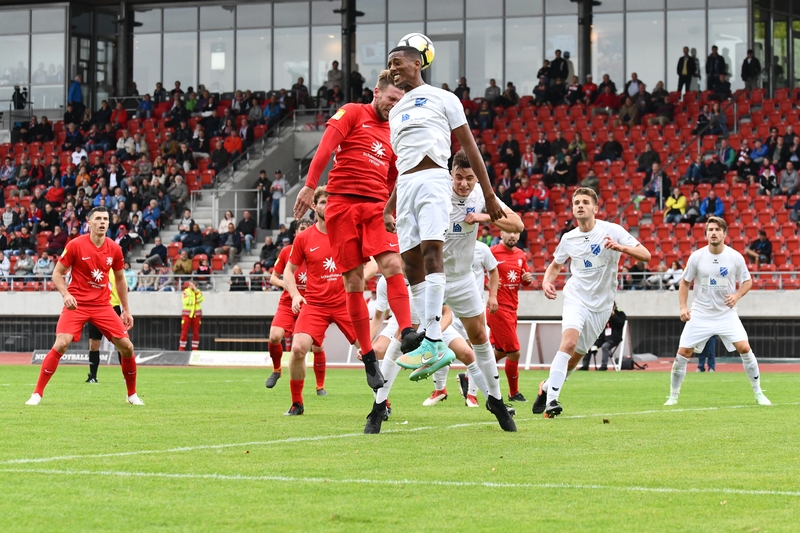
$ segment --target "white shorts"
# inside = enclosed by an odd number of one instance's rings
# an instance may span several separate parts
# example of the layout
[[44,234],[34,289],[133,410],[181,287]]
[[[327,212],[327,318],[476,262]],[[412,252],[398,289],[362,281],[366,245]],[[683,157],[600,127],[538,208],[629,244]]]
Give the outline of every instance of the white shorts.
[[446,281],[444,296],[444,301],[451,309],[455,317],[464,318],[470,318],[478,316],[485,311],[485,305],[481,293],[478,289],[473,276],[471,274],[460,279],[452,281]]
[[605,329],[611,315],[612,309],[604,312],[595,312],[588,309],[583,305],[572,300],[565,299],[562,315],[562,333],[568,329],[574,329],[579,331],[579,338],[576,347],[576,353],[582,355],[586,354]]
[[390,339],[395,337],[395,335],[399,327],[398,322],[393,314],[388,320],[388,322],[384,328],[381,331],[378,336],[386,337]]
[[733,343],[741,341],[748,341],[748,336],[735,310],[717,318],[701,317],[694,317],[686,323],[682,332],[679,343],[679,348],[693,348],[695,353],[702,352],[708,340],[714,335],[718,335],[729,352],[735,349]]
[[444,330],[442,334],[442,340],[448,347],[455,339],[460,339],[468,341],[468,337],[462,323],[455,316],[453,323]]
[[400,252],[403,253],[416,247],[423,241],[444,241],[446,231],[449,225],[449,217],[451,205],[452,183],[449,172],[445,169],[437,168],[420,171],[399,177],[397,183],[396,225]]

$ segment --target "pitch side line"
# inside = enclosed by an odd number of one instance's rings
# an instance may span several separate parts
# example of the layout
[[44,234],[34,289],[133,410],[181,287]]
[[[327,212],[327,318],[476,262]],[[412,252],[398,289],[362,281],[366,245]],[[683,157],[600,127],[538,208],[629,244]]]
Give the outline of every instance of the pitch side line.
[[[299,442],[310,442],[359,437],[365,436],[362,432],[336,435],[327,435],[304,437],[292,437],[267,441],[255,441],[240,443],[234,443],[177,447],[160,450],[141,450],[96,454],[68,455],[38,458],[13,459],[0,461],[0,465],[29,464],[52,462],[66,460],[108,458],[183,452],[241,447],[263,446]],[[663,414],[757,408],[764,409],[769,407],[748,404],[731,406],[667,409],[655,409],[642,411],[559,416],[559,419],[585,419],[601,417],[630,416],[653,414]],[[382,434],[393,433],[407,433],[431,430],[445,430],[488,425],[496,425],[497,421],[484,421],[443,426],[425,426],[405,429],[401,428],[382,431]],[[544,418],[516,418],[516,422],[522,422],[535,421],[544,422]],[[772,407],[796,405],[800,405],[800,401],[773,405]]]
[[143,478],[192,479],[227,481],[242,481],[300,483],[324,483],[386,485],[401,486],[408,485],[491,488],[554,489],[579,490],[596,490],[601,491],[614,490],[628,492],[663,493],[726,494],[754,496],[775,496],[800,497],[800,491],[792,491],[757,489],[709,488],[692,487],[688,488],[602,485],[596,484],[534,483],[472,482],[467,481],[421,480],[402,479],[398,480],[376,479],[338,479],[277,476],[261,476],[210,474],[192,474],[145,472],[70,470],[23,469],[2,469],[0,472],[7,473],[76,476],[103,476]]

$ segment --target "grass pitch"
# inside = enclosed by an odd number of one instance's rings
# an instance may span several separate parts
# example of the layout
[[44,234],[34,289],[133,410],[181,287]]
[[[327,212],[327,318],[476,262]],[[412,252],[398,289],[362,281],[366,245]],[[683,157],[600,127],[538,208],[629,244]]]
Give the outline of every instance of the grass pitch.
[[[373,400],[360,370],[328,370],[327,397],[315,396],[311,371],[307,379],[304,417],[282,417],[290,405],[288,372],[271,391],[262,385],[270,370],[139,367],[139,393],[147,405],[141,409],[124,403],[125,389],[118,368],[102,367],[97,385],[84,384],[85,368],[63,365],[52,380],[40,407],[23,406],[32,391],[39,367],[0,367],[0,521],[3,531],[380,531],[571,531],[759,531],[797,531],[800,527],[800,405],[797,394],[798,374],[764,373],[763,388],[775,406],[756,406],[745,373],[688,374],[678,408],[663,407],[669,388],[667,372],[574,373],[561,396],[565,414],[552,421],[530,414],[531,402],[516,404],[519,433],[506,435],[484,408],[466,409],[459,395],[455,370],[450,374],[449,399],[434,407],[422,407],[433,382],[411,383],[402,372],[391,397],[393,412],[381,435],[362,435],[364,420]],[[521,372],[520,389],[532,400],[543,371]]]

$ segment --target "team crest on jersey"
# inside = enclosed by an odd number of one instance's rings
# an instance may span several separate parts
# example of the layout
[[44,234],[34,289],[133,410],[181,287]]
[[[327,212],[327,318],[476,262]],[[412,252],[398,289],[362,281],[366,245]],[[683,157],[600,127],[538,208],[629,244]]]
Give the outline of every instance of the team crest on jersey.
[[471,213],[475,213],[476,211],[475,207],[469,207],[466,209],[466,213],[468,214]]
[[94,280],[98,283],[102,282],[103,277],[103,273],[100,269],[95,269],[91,271],[91,275]]
[[323,267],[328,271],[330,272],[334,272],[336,270],[336,266],[334,261],[332,257],[330,257],[325,259],[323,263]]
[[113,259],[111,257],[107,257],[106,260],[106,264],[107,266],[111,266],[113,262]]
[[602,250],[601,246],[598,244],[592,244],[590,247],[592,254],[596,256],[600,254]]
[[342,108],[340,108],[335,115],[334,114],[331,118],[338,121],[346,112],[346,110]]
[[720,276],[724,277],[728,275],[728,268],[726,267],[720,267]]
[[424,106],[427,102],[427,98],[416,98],[415,101],[415,106],[420,107]]
[[377,156],[381,157],[385,157],[386,153],[384,148],[381,142],[375,140],[372,144],[372,150]]
[[593,266],[592,262],[586,259],[584,259],[584,267],[587,268],[592,268]]
[[456,223],[454,223],[453,226],[453,231],[454,233],[458,233],[462,231],[462,227],[460,224]]
[[307,273],[305,272],[303,272],[299,274],[298,278],[299,283],[304,284],[306,284],[307,278]]
[[508,272],[507,277],[509,282],[516,282],[518,274],[515,270],[512,270]]
[[410,119],[410,115],[408,114],[403,114],[401,117],[401,122],[404,122],[409,120]]
[[713,286],[713,285],[717,285],[717,281],[716,280],[712,278],[709,283]]

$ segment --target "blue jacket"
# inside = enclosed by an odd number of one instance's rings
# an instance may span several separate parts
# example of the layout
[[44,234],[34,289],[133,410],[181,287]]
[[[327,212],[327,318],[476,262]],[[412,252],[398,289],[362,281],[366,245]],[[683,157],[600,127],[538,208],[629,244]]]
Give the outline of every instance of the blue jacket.
[[138,110],[141,111],[151,111],[153,108],[152,101],[150,101],[142,100],[139,105]]
[[143,213],[143,217],[144,221],[152,223],[153,226],[157,226],[161,214],[161,210],[157,207],[156,207],[151,210],[149,206]]
[[708,214],[708,197],[702,203],[700,209],[701,215],[705,216],[707,215],[711,215],[719,217],[723,216],[724,210],[724,206],[722,201],[720,198],[716,198],[716,208],[714,213]]
[[83,103],[83,98],[81,88],[81,84],[75,79],[70,85],[68,93],[68,103],[72,103],[75,102],[79,103]]
[[756,160],[758,158],[763,157],[767,157],[769,153],[769,146],[764,143],[760,149],[756,149],[754,148],[751,152],[750,156],[752,160]]

